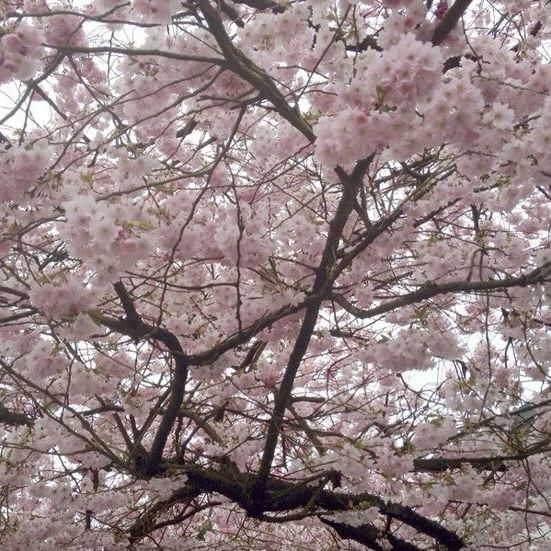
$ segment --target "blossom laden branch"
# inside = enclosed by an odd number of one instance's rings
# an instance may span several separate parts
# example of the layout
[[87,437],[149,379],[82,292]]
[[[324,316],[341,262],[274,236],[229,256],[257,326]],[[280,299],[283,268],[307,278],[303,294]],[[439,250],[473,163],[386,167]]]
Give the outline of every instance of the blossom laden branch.
[[[274,456],[284,416],[293,389],[295,378],[314,331],[322,301],[321,297],[312,302],[306,309],[302,324],[289,358],[287,366],[277,394],[267,434],[258,475],[251,491],[251,499],[247,506],[249,512],[262,513],[267,481]],[[336,259],[336,253],[346,223],[355,205],[356,196],[372,158],[358,162],[349,176],[342,168],[337,167],[336,171],[342,182],[343,192],[334,216],[329,226],[329,230],[321,258],[312,288],[312,296],[323,293],[330,278],[330,271]]]
[[219,65],[221,60],[217,57],[197,56],[156,49],[147,49],[125,48],[114,46],[103,46],[91,47],[71,45],[72,46],[48,45],[52,48],[58,51],[61,59],[66,55],[79,54],[87,54],[92,55],[107,54],[109,55],[118,54],[130,57],[158,57],[180,61],[196,62],[201,63],[209,63],[213,65]]
[[279,114],[306,137],[311,144],[315,141],[315,135],[310,126],[300,114],[298,104],[293,107],[289,105],[288,101],[278,89],[271,78],[260,68],[244,55],[232,42],[227,34],[219,14],[212,6],[208,0],[198,0],[198,4],[209,27],[224,55],[226,65],[237,74],[256,88],[262,96],[273,104]]
[[357,318],[364,319],[372,317],[395,310],[399,308],[427,300],[436,296],[455,293],[472,293],[521,287],[537,284],[543,284],[549,280],[551,266],[546,264],[524,275],[501,280],[475,281],[462,281],[443,283],[426,283],[413,292],[391,300],[374,308],[364,309],[356,306],[348,301],[342,294],[332,293],[331,298],[342,307]]

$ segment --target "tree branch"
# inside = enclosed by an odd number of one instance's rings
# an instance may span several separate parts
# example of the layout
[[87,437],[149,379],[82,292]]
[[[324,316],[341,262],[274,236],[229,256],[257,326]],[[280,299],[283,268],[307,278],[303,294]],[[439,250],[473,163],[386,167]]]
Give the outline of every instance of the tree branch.
[[188,372],[188,361],[178,340],[174,334],[166,330],[152,327],[142,321],[123,283],[119,281],[114,286],[125,311],[126,318],[111,325],[109,318],[102,318],[102,323],[108,327],[125,326],[126,331],[121,332],[160,341],[166,346],[174,361],[175,365],[170,386],[170,394],[169,401],[156,433],[150,450],[146,458],[138,458],[136,465],[140,472],[147,476],[153,476],[158,473],[165,445],[182,404]]
[[266,483],[271,467],[284,415],[293,387],[295,378],[304,355],[307,349],[315,327],[325,288],[329,280],[330,268],[334,263],[338,246],[345,225],[354,207],[355,196],[361,185],[363,177],[371,161],[371,157],[365,160],[358,162],[350,176],[338,167],[336,171],[343,182],[344,190],[334,217],[329,226],[329,231],[312,289],[312,295],[320,297],[308,305],[300,330],[289,358],[287,366],[275,400],[273,413],[269,424],[263,453],[257,479],[251,490],[251,496],[250,511],[261,512],[263,503]]
[[330,297],[345,310],[359,319],[365,319],[391,311],[401,307],[417,303],[439,295],[458,292],[467,293],[504,289],[515,287],[523,287],[534,284],[543,283],[547,280],[551,266],[546,264],[525,275],[502,280],[494,280],[477,282],[463,281],[438,284],[427,283],[413,292],[392,300],[373,308],[367,310],[356,306],[349,302],[342,294],[332,293]]
[[369,49],[373,49],[379,52],[383,52],[383,48],[379,45],[374,37],[369,35],[356,44],[345,44],[345,49],[348,51],[357,52],[361,52],[365,51]]
[[254,8],[258,10],[262,10],[271,9],[275,13],[281,13],[286,10],[284,6],[275,0],[232,0],[235,4],[239,4]]
[[334,521],[320,516],[319,519],[322,523],[334,529],[342,539],[350,539],[362,544],[375,551],[383,551],[386,549],[376,542],[384,536],[373,524],[364,524],[361,526],[351,526],[344,523]]
[[301,116],[298,106],[290,107],[286,99],[276,86],[271,78],[266,73],[243,54],[232,42],[225,29],[219,14],[211,5],[208,0],[198,0],[198,4],[211,32],[221,49],[227,63],[228,68],[234,72],[257,89],[263,97],[272,103],[280,115],[307,138],[310,143],[315,142],[315,136],[310,126]]
[[[375,551],[383,551],[387,550],[396,551],[419,551],[419,548],[401,539],[394,536],[390,533],[384,533],[371,524],[364,524],[360,526],[353,526],[343,523],[320,517],[320,521],[334,529],[341,538],[346,539],[350,539],[362,544]],[[377,540],[382,541],[386,540],[390,547],[380,545]]]
[[442,20],[434,30],[431,40],[432,44],[436,46],[443,42],[456,25],[465,12],[472,1],[473,0],[457,0],[447,11]]
[[186,487],[179,489],[172,494],[169,499],[159,502],[149,509],[135,521],[129,530],[129,540],[130,546],[144,537],[155,529],[156,519],[162,514],[170,509],[174,505],[178,503],[187,502],[197,497],[201,494],[200,490],[186,486]]
[[15,426],[33,426],[33,421],[32,417],[22,413],[14,412],[10,410],[1,404],[0,405],[0,424]]
[[[450,530],[416,512],[412,508],[387,501],[373,494],[367,493],[354,494],[338,491],[325,490],[302,482],[292,482],[269,476],[266,480],[266,490],[264,510],[272,512],[286,512],[307,507],[318,512],[318,516],[326,513],[342,511],[355,511],[359,506],[363,510],[373,507],[381,514],[401,522],[432,538],[446,549],[452,551],[461,549],[464,545],[462,539]],[[186,501],[193,492],[208,493],[217,493],[226,497],[241,506],[250,516],[257,517],[260,515],[249,512],[248,489],[257,477],[256,473],[240,472],[233,466],[218,470],[207,468],[194,464],[186,464],[182,467],[188,478],[188,484],[180,491]],[[412,550],[416,547],[394,547],[394,549]],[[401,540],[395,539],[394,543],[385,536],[392,545],[399,545]],[[179,500],[171,498],[171,503],[175,503]]]

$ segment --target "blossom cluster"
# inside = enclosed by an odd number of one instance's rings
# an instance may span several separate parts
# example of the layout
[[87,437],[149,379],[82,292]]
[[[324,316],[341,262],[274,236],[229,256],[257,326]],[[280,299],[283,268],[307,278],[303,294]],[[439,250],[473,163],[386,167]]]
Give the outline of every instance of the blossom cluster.
[[122,271],[129,268],[141,258],[145,256],[149,248],[146,241],[140,234],[141,225],[139,218],[132,220],[132,208],[127,210],[121,205],[112,205],[107,202],[97,202],[91,195],[79,195],[63,204],[67,222],[59,225],[59,231],[64,238],[73,257],[83,260],[86,267],[97,275],[98,281],[103,282],[114,281]]
[[14,79],[23,80],[27,80],[32,78],[40,68],[43,49],[41,45],[42,41],[42,36],[40,30],[36,27],[23,22],[16,27],[12,32],[8,32],[1,37],[0,42],[0,83],[8,82]]
[[[366,52],[357,62],[357,76],[348,84],[335,85],[335,91],[340,99],[340,103],[333,102],[330,112],[323,112],[315,127],[316,137],[316,159],[325,166],[332,166],[339,163],[349,166],[355,159],[365,158],[388,147],[399,157],[406,157],[435,143],[442,136],[413,130],[423,125],[423,119],[418,110],[419,103],[429,104],[442,80],[442,55],[439,50],[417,39],[413,33],[408,33],[397,43],[382,53]],[[446,110],[450,111],[455,104],[450,101]],[[425,120],[432,120],[429,113]]]
[[46,145],[42,143],[31,147],[13,144],[9,149],[0,149],[0,177],[2,180],[2,185],[0,188],[0,199],[3,201],[20,201],[29,190],[40,183],[40,179],[45,175],[52,159],[52,149]]
[[52,283],[45,283],[41,285],[33,284],[29,293],[31,304],[51,319],[68,318],[74,317],[90,308],[92,304],[92,292],[82,282],[75,278],[72,278],[60,285],[60,282]]

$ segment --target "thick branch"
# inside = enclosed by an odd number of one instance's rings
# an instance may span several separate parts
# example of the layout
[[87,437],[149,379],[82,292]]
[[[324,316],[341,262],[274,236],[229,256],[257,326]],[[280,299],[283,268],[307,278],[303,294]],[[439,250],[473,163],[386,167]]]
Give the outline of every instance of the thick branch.
[[478,470],[502,472],[508,469],[507,462],[514,462],[523,461],[533,456],[549,451],[549,443],[547,439],[542,442],[537,442],[522,452],[512,455],[499,455],[487,457],[469,457],[447,458],[436,457],[432,458],[420,458],[414,459],[414,470],[418,472],[443,472],[449,470],[459,469],[465,465],[470,465]]
[[375,551],[384,551],[384,548],[376,541],[381,539],[383,535],[373,524],[365,524],[361,526],[351,526],[344,523],[333,521],[326,518],[320,517],[320,521],[330,527],[333,528],[342,539],[350,539],[362,544]]
[[[263,330],[284,317],[296,313],[305,308],[314,301],[319,299],[321,295],[307,296],[303,302],[296,305],[287,305],[263,317],[241,331],[230,336],[206,351],[187,356],[188,366],[210,365],[226,352],[248,341]],[[137,340],[151,339],[161,341],[169,335],[168,331],[158,328],[142,321],[139,327],[133,327],[125,320],[94,312],[92,316],[94,320],[112,330]]]
[[282,12],[286,9],[284,6],[275,0],[232,0],[234,3],[244,5],[260,10],[271,9],[275,12]]
[[457,0],[447,11],[442,20],[434,30],[431,41],[434,46],[439,45],[448,35],[453,29],[466,11],[472,0]]
[[[382,551],[390,549],[392,551],[418,551],[419,548],[401,539],[394,536],[390,533],[384,533],[371,524],[366,524],[359,526],[353,526],[340,522],[333,521],[329,519],[320,517],[320,521],[334,529],[341,538],[346,539],[350,539],[362,544],[375,551]],[[385,543],[390,544],[384,547],[377,542],[377,540],[382,541],[386,540]]]
[[224,0],[220,0],[220,6],[223,12],[238,26],[242,28],[245,24],[243,20],[240,17],[237,11],[234,7],[227,4]]
[[[124,308],[126,316],[125,320],[118,320],[116,324],[112,324],[111,329],[116,325],[125,325],[127,332],[139,335],[143,338],[150,338],[161,342],[166,346],[175,362],[174,372],[170,386],[170,398],[154,438],[153,443],[144,464],[137,464],[138,468],[148,477],[157,474],[166,442],[180,409],[183,399],[188,372],[188,361],[176,336],[167,330],[156,328],[144,323],[137,312],[132,300],[121,281],[114,286]],[[109,327],[108,319],[102,319],[102,323]]]
[[284,415],[293,387],[295,378],[304,355],[307,349],[315,327],[325,288],[329,280],[330,270],[336,258],[336,253],[344,227],[354,207],[355,198],[371,159],[358,162],[351,175],[347,175],[342,169],[338,168],[337,172],[342,179],[344,190],[335,215],[329,226],[328,236],[316,274],[312,290],[312,295],[320,297],[308,305],[301,328],[297,337],[286,368],[279,390],[276,396],[273,413],[268,428],[265,445],[258,474],[258,478],[251,491],[251,509],[261,512],[266,482],[271,468]]
[[427,458],[429,459],[420,458],[414,460],[414,470],[418,472],[446,472],[444,471],[459,469],[465,465],[470,465],[479,470],[504,471],[508,469],[504,462],[508,460],[517,460],[526,459],[525,454],[516,456],[512,456],[477,458]]
[[[319,490],[318,486],[299,482],[293,482],[269,476],[266,480],[266,490],[264,510],[271,512],[284,512],[307,508],[318,511],[320,515],[331,512],[355,510],[360,506],[363,510],[370,507],[376,508],[379,513],[408,525],[420,533],[431,537],[446,549],[451,551],[461,549],[465,544],[456,534],[433,521],[419,514],[409,507],[387,501],[373,494],[367,493],[355,494],[326,490]],[[228,498],[248,511],[248,488],[256,478],[255,473],[241,473],[231,466],[219,471],[192,464],[183,467],[188,479],[188,485],[185,493],[187,501],[189,492],[196,491],[203,493],[218,493]]]
[[0,293],[4,293],[17,296],[21,299],[27,300],[29,299],[29,295],[25,292],[19,290],[4,286],[0,285]]

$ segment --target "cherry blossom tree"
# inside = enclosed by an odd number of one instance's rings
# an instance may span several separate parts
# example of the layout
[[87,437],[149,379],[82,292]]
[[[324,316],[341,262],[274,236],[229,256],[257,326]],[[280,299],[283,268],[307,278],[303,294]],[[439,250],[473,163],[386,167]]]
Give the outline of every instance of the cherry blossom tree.
[[548,0],[100,0],[88,3],[65,0],[3,0],[0,46],[0,187],[2,230],[0,245],[0,547],[17,550],[336,550],[551,549],[551,66],[548,52],[551,24]]

